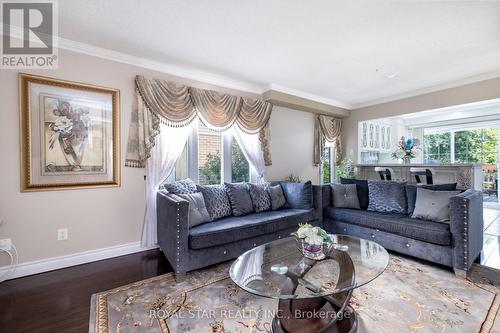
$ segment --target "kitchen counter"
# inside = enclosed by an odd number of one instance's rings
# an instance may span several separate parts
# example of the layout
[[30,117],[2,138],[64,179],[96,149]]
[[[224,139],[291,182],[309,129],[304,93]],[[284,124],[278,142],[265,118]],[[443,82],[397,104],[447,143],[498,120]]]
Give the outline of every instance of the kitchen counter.
[[356,164],[355,166],[357,178],[362,179],[379,180],[380,178],[379,174],[373,169],[376,167],[387,167],[393,170],[393,180],[402,180],[410,182],[417,182],[410,172],[410,168],[414,167],[425,168],[433,169],[433,177],[434,183],[447,183],[456,182],[458,187],[463,189],[472,188],[478,190],[482,190],[483,177],[482,164],[476,164],[472,163],[462,164],[457,163],[453,164],[408,164],[386,163],[379,163],[375,164]]

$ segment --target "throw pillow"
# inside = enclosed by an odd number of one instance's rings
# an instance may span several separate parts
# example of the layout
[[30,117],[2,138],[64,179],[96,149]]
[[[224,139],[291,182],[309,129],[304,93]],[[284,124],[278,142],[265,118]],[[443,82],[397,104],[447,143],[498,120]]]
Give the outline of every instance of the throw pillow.
[[369,196],[369,203],[368,210],[370,211],[399,213],[406,214],[407,210],[407,202],[405,188],[407,182],[387,181],[374,181],[368,180]]
[[298,209],[311,209],[313,205],[312,182],[308,181],[304,183],[281,182],[280,184],[283,190],[288,207]]
[[159,188],[162,188],[166,190],[170,193],[177,194],[188,194],[197,192],[197,188],[196,185],[191,179],[187,178],[187,179],[182,180],[169,183],[163,183],[161,187]]
[[411,217],[421,219],[439,222],[444,222],[449,220],[449,212],[450,198],[460,193],[460,191],[436,191],[418,187],[417,190],[417,197],[414,211]]
[[210,222],[210,216],[207,210],[204,199],[203,195],[200,191],[195,193],[187,194],[177,194],[177,196],[189,202],[188,220],[189,228],[199,225],[206,222]]
[[410,216],[413,214],[417,197],[417,188],[421,188],[428,189],[436,191],[452,191],[456,190],[457,183],[448,183],[446,184],[424,184],[420,185],[414,184],[410,184],[406,185],[406,191],[408,210],[408,215]]
[[272,210],[277,210],[285,206],[286,205],[286,201],[281,185],[277,184],[279,185],[271,186],[270,189],[270,193]]
[[341,184],[356,184],[357,186],[356,188],[359,202],[360,206],[361,209],[365,210],[368,208],[369,204],[369,194],[368,181],[366,180],[349,179],[345,178],[341,178]]
[[197,188],[203,195],[208,213],[209,213],[210,219],[212,221],[223,217],[230,216],[232,213],[231,207],[228,195],[227,194],[224,185],[208,185],[202,186],[198,185]]
[[360,206],[357,193],[357,185],[353,184],[331,184],[332,196],[332,203],[333,207],[340,208],[347,208],[360,209]]
[[251,198],[248,189],[247,183],[225,183],[225,188],[229,198],[232,210],[234,216],[239,216],[247,214],[253,212],[253,207]]
[[270,183],[253,184],[249,183],[249,191],[253,206],[255,212],[267,211],[271,209],[271,199],[269,191]]

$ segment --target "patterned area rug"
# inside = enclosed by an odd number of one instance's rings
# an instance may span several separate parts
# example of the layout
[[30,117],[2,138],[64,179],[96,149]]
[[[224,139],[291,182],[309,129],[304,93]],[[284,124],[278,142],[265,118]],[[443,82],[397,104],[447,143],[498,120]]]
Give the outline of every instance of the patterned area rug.
[[[91,302],[90,333],[156,332],[161,333],[209,333],[213,332],[236,333],[272,333],[271,324],[274,312],[277,308],[277,301],[249,294],[233,284],[228,275],[229,262],[220,265],[191,273],[184,282],[176,283],[172,274],[163,275],[93,295]],[[357,311],[359,318],[358,332],[452,332],[480,333],[500,332],[500,288],[498,271],[483,270],[481,266],[474,266],[467,280],[456,278],[452,272],[440,267],[408,258],[392,255],[389,266],[382,275],[367,285],[356,289],[351,300],[351,306]]]

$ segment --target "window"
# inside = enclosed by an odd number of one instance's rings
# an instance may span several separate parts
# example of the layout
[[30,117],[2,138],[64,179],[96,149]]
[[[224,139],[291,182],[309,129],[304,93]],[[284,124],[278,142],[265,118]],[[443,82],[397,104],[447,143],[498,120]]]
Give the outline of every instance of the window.
[[202,185],[219,184],[221,183],[222,170],[221,159],[222,144],[221,133],[213,131],[208,128],[199,120],[198,129],[198,154],[197,158],[198,162],[198,183]]
[[498,157],[498,139],[499,137],[497,128],[487,128],[467,129],[454,128],[446,130],[436,131],[431,129],[424,132],[424,158],[426,163],[473,163],[496,164]]
[[250,169],[249,164],[244,155],[235,138],[233,136],[231,139],[231,182],[250,182]]
[[496,164],[498,156],[498,130],[494,128],[484,128],[480,129],[455,131],[454,133],[455,163],[473,163]]
[[167,179],[171,181],[189,178],[201,185],[220,184],[224,182],[250,182],[251,168],[236,140],[230,133],[230,131],[222,132],[212,131],[199,120],[193,131],[183,152],[176,163],[174,172]]
[[336,159],[335,154],[335,148],[332,146],[328,146],[323,149],[322,156],[321,183],[324,184],[332,183],[337,179],[336,174],[336,169],[337,171],[335,160]]
[[444,132],[442,133],[432,133],[424,135],[424,157],[425,163],[451,163],[451,132]]

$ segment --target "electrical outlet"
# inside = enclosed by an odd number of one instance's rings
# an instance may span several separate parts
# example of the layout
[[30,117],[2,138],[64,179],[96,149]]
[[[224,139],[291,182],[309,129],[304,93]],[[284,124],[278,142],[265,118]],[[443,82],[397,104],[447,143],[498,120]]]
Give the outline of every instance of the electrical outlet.
[[0,242],[0,249],[7,251],[10,251],[12,247],[11,243],[12,245],[11,239],[1,239]]
[[57,232],[57,240],[60,241],[64,240],[68,240],[68,229],[66,228],[62,228],[64,229],[58,229]]

